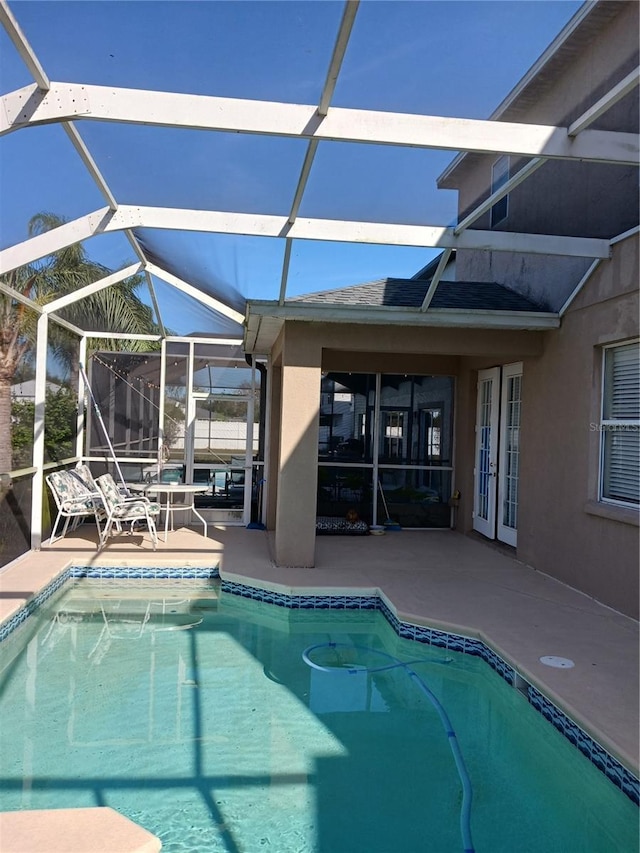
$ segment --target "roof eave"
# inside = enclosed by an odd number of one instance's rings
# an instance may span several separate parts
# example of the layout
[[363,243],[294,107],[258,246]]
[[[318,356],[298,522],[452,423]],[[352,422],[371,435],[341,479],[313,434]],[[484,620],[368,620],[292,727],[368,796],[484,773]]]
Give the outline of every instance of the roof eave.
[[559,314],[551,312],[448,308],[431,308],[424,312],[412,307],[372,306],[353,306],[335,303],[315,304],[286,303],[280,306],[276,301],[250,300],[247,304],[247,324],[252,317],[270,317],[274,319],[373,325],[379,324],[390,325],[440,326],[499,329],[537,330],[558,328],[560,324]]

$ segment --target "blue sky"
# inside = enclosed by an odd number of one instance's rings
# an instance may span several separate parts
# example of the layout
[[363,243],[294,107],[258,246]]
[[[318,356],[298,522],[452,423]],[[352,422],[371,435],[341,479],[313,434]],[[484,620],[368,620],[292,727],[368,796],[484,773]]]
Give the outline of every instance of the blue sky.
[[[52,80],[312,104],[319,98],[344,5],[333,0],[158,2],[154,0],[83,2],[10,2],[10,7]],[[582,3],[547,0],[446,0],[393,1],[362,0],[333,101],[334,106],[486,118],[524,74]],[[287,214],[306,147],[303,141],[80,121],[77,126],[120,203]],[[456,193],[435,190],[435,180],[454,155],[450,152],[328,143],[320,144],[300,213],[304,216],[446,225],[456,217]],[[44,209],[72,219],[105,205],[62,129],[54,125],[15,132],[0,140],[0,243],[3,248],[25,239],[29,216]],[[223,293],[235,292],[251,298],[276,298],[284,246],[277,240],[155,231],[145,234],[160,254],[169,252],[186,274],[192,273]],[[362,282],[387,275],[410,276],[435,255],[431,250],[297,242],[293,248],[288,291],[289,295]],[[0,84],[3,94],[33,82],[4,32],[0,34]],[[115,269],[134,260],[125,237],[110,234],[87,242],[88,253]]]

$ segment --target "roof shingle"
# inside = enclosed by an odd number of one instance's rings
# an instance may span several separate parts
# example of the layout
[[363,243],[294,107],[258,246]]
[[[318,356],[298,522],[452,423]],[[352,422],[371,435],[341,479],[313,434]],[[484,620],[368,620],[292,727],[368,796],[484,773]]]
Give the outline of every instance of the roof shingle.
[[[290,298],[289,302],[303,302],[307,304],[332,304],[362,306],[379,306],[420,308],[430,283],[428,280],[384,278],[376,281],[343,288],[312,293]],[[440,281],[431,302],[431,308],[500,311],[524,311],[534,312],[546,311],[544,307],[497,283],[486,282]]]

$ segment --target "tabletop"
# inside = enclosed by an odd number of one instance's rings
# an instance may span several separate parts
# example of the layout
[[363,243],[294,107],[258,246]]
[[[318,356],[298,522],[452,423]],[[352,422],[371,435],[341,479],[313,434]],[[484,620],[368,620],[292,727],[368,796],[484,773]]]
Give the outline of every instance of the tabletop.
[[128,483],[127,485],[132,491],[147,492],[159,492],[169,494],[192,494],[209,491],[210,486],[207,484],[190,484],[168,483]]

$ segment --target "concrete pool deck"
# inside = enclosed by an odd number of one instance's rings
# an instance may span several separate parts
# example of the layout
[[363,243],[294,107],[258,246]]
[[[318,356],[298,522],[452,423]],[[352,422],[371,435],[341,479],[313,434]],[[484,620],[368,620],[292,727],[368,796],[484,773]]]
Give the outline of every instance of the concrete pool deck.
[[[491,545],[452,531],[404,531],[366,537],[317,537],[315,569],[275,567],[272,557],[272,536],[268,532],[210,525],[208,539],[196,529],[181,528],[170,533],[166,544],[160,541],[157,552],[152,550],[148,535],[115,536],[101,553],[96,552],[94,531],[86,524],[51,546],[26,554],[0,572],[0,621],[6,619],[68,565],[123,566],[219,566],[223,578],[287,591],[314,593],[380,591],[391,603],[401,620],[438,627],[482,639],[631,771],[638,776],[639,758],[639,623],[534,570]],[[539,662],[545,654],[569,658],[576,664],[572,669],[554,669]]]

